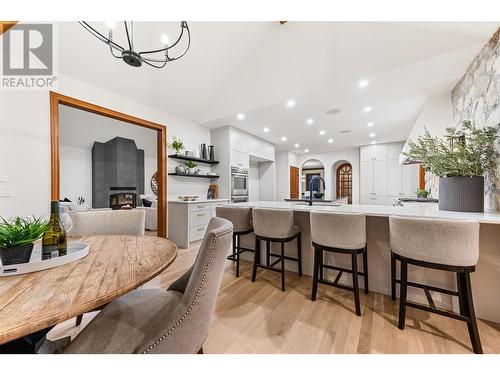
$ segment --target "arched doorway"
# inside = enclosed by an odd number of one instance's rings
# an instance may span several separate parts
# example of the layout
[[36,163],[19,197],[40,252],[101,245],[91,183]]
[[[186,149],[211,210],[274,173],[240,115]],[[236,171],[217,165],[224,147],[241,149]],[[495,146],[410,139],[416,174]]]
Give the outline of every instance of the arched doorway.
[[336,170],[336,199],[344,198],[348,198],[348,203],[352,205],[352,165],[346,162],[338,166]]
[[[319,160],[315,159],[309,159],[302,164],[301,169],[301,191],[303,197],[309,197],[309,193],[310,183],[311,179],[315,176],[325,177],[325,171],[323,163]],[[313,184],[312,189],[315,199],[324,199],[324,186],[317,179]]]

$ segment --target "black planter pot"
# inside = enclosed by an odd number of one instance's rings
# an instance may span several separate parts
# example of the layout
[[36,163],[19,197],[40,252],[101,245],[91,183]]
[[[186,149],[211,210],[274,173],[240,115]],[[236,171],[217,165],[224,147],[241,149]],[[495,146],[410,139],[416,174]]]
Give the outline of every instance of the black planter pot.
[[3,266],[10,265],[25,263],[28,263],[30,260],[34,244],[33,243],[28,245],[17,247],[10,248],[6,248],[0,247],[0,258]]
[[456,177],[448,177],[440,178],[439,183],[439,209],[441,210],[465,212],[484,212],[484,176],[458,176]]

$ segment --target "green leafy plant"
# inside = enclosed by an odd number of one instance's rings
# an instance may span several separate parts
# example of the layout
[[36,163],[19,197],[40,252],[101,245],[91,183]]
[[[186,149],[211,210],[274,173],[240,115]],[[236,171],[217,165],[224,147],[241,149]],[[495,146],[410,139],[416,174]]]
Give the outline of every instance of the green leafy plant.
[[427,198],[427,197],[429,194],[430,193],[426,190],[424,189],[417,189],[416,193],[417,197]]
[[8,220],[1,218],[2,222],[0,224],[0,247],[7,248],[24,246],[34,242],[42,237],[48,226],[48,222],[43,217],[35,218],[23,218],[17,217],[16,219]]
[[188,161],[183,164],[185,164],[187,168],[192,169],[196,167],[197,165],[194,161],[190,160],[188,160]]
[[460,128],[454,127],[446,128],[446,135],[442,138],[432,136],[426,128],[423,135],[419,136],[416,142],[410,141],[409,143],[410,151],[403,154],[414,160],[421,161],[424,165],[425,170],[430,172],[440,177],[463,176],[483,176],[494,171],[496,155],[494,147],[497,137],[497,133],[498,129],[490,127],[479,128],[474,126],[470,121],[464,121]]
[[176,153],[178,153],[184,149],[184,145],[182,140],[181,139],[174,136],[172,139],[172,142],[168,144],[168,148],[169,147],[175,150]]

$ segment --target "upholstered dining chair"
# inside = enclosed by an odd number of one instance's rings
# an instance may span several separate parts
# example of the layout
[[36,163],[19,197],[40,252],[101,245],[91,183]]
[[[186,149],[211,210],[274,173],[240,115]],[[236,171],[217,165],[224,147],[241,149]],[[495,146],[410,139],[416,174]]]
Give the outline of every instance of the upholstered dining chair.
[[[72,221],[72,225],[71,230],[67,234],[72,237],[98,235],[112,235],[117,234],[143,236],[145,233],[145,211],[140,209],[135,210],[101,210],[77,211],[68,213]],[[76,316],[76,326],[80,325],[83,319],[83,315]]]
[[226,256],[231,243],[233,227],[230,221],[214,217],[210,222],[193,266],[167,289],[137,289],[111,302],[90,322],[65,350],[64,353],[141,353],[146,354],[165,353],[202,353],[202,346],[208,334],[214,308],[226,262]]
[[68,236],[83,236],[107,234],[107,235],[116,234],[125,234],[142,236],[145,232],[145,211],[141,209],[134,209],[132,210],[97,210],[70,212],[68,213],[73,223],[72,229],[68,232]]

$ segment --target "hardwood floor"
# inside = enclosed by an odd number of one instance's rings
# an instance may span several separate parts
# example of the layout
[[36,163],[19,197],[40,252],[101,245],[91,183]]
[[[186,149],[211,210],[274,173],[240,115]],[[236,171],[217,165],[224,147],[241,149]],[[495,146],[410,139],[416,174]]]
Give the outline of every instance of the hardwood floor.
[[[311,278],[307,276],[300,278],[294,273],[287,273],[287,292],[280,291],[280,275],[275,272],[259,270],[256,283],[250,282],[251,262],[241,262],[241,277],[236,279],[234,275],[235,268],[233,262],[228,262],[221,287],[210,333],[204,346],[205,353],[471,353],[470,341],[465,323],[409,308],[407,314],[407,328],[401,332],[397,327],[398,304],[388,296],[372,292],[368,295],[361,293],[362,317],[355,316],[352,293],[323,285],[319,286],[317,302],[310,301]],[[176,260],[169,269],[143,286],[165,288],[191,266],[199,247],[194,246],[189,249],[181,249]],[[500,353],[500,324],[483,321],[478,321],[484,353]],[[55,327],[48,337],[54,338],[70,334],[75,335],[81,328],[75,327],[73,319]],[[82,327],[91,319],[91,315],[86,313]]]

